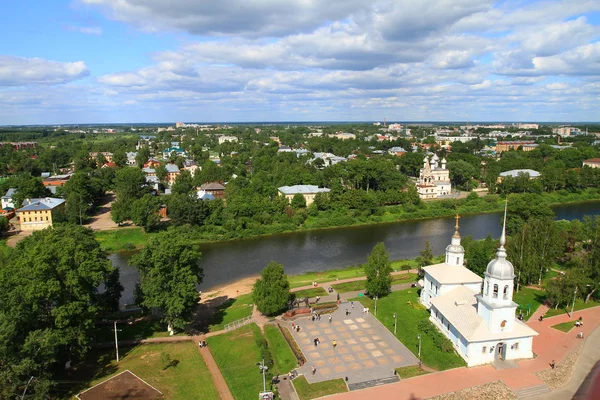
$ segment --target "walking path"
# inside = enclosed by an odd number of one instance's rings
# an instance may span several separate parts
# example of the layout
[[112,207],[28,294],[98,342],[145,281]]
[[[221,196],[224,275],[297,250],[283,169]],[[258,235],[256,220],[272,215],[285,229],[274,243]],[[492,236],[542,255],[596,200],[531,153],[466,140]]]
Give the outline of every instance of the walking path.
[[206,340],[206,336],[195,336],[193,339],[196,347],[197,347],[208,369],[211,374],[221,400],[235,400],[229,388],[208,347],[201,347],[197,344],[202,340]]
[[[536,315],[543,310],[538,310],[527,324],[541,334],[533,340],[533,350],[538,355],[535,359],[517,361],[519,368],[499,370],[490,365],[469,368],[463,367],[416,377],[391,384],[335,395],[336,399],[349,400],[361,400],[366,398],[397,399],[427,398],[468,388],[499,380],[506,384],[509,388],[516,390],[541,385],[542,381],[533,374],[539,371],[550,369],[549,364],[553,359],[559,365],[565,358],[580,342],[576,337],[577,331],[573,330],[567,334],[550,327],[561,322],[574,321],[581,316],[585,320],[584,335],[589,335],[587,339],[586,348],[600,347],[600,330],[590,335],[600,325],[600,306],[575,312],[572,319],[566,314],[545,319],[539,322]],[[581,360],[582,366],[578,361],[575,378],[585,375],[586,364]]]

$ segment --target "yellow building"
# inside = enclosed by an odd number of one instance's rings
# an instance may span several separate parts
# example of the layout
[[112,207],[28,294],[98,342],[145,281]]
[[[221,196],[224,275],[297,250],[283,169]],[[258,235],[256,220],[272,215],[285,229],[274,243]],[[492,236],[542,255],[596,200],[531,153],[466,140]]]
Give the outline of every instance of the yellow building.
[[22,231],[28,231],[41,230],[52,226],[54,213],[58,210],[64,209],[65,200],[56,198],[41,198],[37,199],[26,199],[23,203],[23,207],[17,210],[17,215]]
[[314,199],[317,193],[329,193],[331,189],[327,188],[320,188],[314,185],[296,185],[294,186],[284,186],[278,188],[280,195],[284,196],[291,202],[293,198],[296,194],[301,194],[304,198],[308,207],[314,202]]

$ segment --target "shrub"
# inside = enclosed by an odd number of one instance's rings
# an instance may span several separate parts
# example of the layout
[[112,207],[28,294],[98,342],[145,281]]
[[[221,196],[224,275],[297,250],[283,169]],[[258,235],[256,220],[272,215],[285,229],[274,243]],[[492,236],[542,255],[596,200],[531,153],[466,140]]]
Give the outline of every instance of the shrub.
[[282,333],[286,341],[290,347],[294,355],[297,359],[300,366],[302,366],[306,361],[306,360],[300,348],[289,330],[286,328],[281,327],[281,325],[277,324]]

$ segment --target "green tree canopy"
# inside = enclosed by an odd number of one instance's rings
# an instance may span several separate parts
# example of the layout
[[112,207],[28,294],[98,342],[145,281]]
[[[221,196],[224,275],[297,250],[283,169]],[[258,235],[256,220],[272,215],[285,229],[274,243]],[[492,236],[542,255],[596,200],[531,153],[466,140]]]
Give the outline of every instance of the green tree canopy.
[[163,315],[163,319],[168,325],[170,330],[177,329],[183,329],[190,320],[199,300],[199,294],[196,286],[203,281],[203,272],[199,265],[201,254],[197,246],[186,243],[185,238],[175,235],[171,232],[164,232],[158,234],[150,239],[146,247],[139,253],[132,257],[131,264],[136,266],[140,273],[141,306],[159,311]]
[[[93,328],[103,312],[110,311],[119,300],[121,288],[114,274],[115,269],[100,248],[91,230],[75,225],[58,225],[53,228],[35,232],[17,244],[10,261],[0,267],[0,364],[2,368],[0,375],[0,398],[15,398],[20,394],[31,375],[36,377],[27,392],[36,398],[50,398],[49,394],[56,372],[62,370],[65,362],[81,360],[94,342]],[[98,290],[102,284],[105,288],[104,294]],[[108,305],[109,295],[112,305]]]
[[367,278],[366,289],[371,296],[385,296],[390,292],[392,279],[390,274],[393,270],[389,258],[389,254],[383,242],[380,242],[374,246],[368,258],[368,262],[364,267],[365,274]]
[[270,262],[261,272],[261,276],[254,285],[253,290],[253,299],[259,311],[266,315],[274,315],[285,310],[292,296],[290,292],[290,287],[288,279],[284,272],[283,265],[275,262]]

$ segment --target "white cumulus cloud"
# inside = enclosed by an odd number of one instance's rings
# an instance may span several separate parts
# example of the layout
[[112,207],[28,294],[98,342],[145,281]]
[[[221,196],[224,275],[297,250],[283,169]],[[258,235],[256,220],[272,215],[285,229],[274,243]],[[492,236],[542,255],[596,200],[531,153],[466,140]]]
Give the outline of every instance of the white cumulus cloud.
[[73,81],[89,75],[89,71],[84,61],[70,62],[65,63],[38,58],[25,58],[0,55],[0,86],[10,86],[33,85],[39,84],[46,85],[61,84]]

